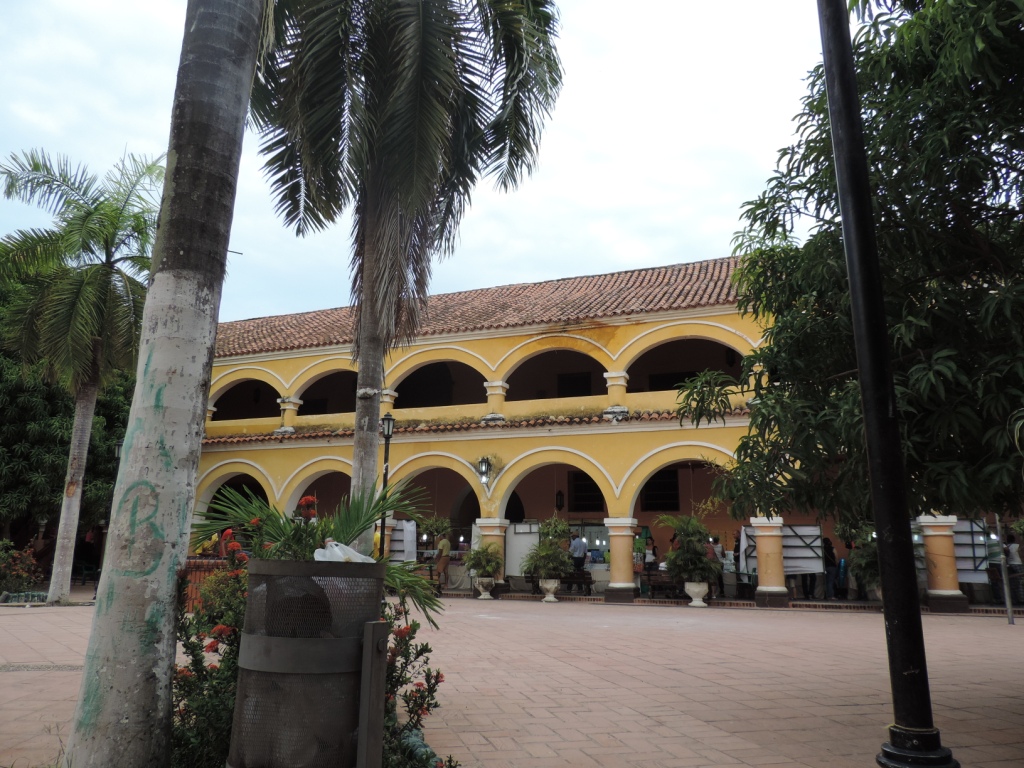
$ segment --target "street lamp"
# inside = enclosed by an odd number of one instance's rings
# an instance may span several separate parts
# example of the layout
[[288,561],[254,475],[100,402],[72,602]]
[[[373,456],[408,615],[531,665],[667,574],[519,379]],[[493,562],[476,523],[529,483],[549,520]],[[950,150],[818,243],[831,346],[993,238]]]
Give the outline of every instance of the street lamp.
[[[381,418],[381,429],[384,440],[384,449],[383,472],[382,491],[386,493],[388,485],[389,473],[389,462],[390,442],[394,433],[395,419],[392,414],[389,412]],[[385,504],[382,509],[380,522],[379,541],[379,558],[383,560],[385,545],[385,527],[387,511],[387,507]]]
[[120,439],[114,443],[114,456],[119,465],[122,455],[122,451],[124,443],[124,439]]
[[481,457],[477,463],[478,474],[482,483],[486,486],[488,482],[491,469],[491,460],[487,457]]
[[827,96],[851,300],[851,311],[860,386],[872,505],[876,528],[894,719],[876,762],[885,768],[908,768],[912,766],[960,768],[949,749],[941,746],[940,734],[933,722],[911,529],[908,511],[901,440],[892,374],[889,361],[890,350],[872,210],[872,201],[846,0],[818,0]]

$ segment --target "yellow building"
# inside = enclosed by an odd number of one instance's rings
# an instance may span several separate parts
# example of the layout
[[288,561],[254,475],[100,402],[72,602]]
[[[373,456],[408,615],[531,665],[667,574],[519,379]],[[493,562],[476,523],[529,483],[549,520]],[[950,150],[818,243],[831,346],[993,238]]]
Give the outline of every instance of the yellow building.
[[[606,599],[633,599],[632,548],[634,529],[648,526],[662,554],[667,551],[669,531],[652,524],[658,513],[690,512],[692,502],[708,497],[711,465],[728,461],[748,424],[741,410],[724,425],[696,429],[675,418],[675,385],[695,372],[714,368],[737,376],[742,358],[760,342],[761,330],[738,313],[731,279],[736,259],[710,261],[431,296],[418,337],[387,358],[382,412],[392,412],[397,421],[391,446],[390,479],[408,479],[426,490],[434,514],[451,519],[456,543],[477,523],[484,540],[502,541],[509,526],[524,520],[545,519],[558,510],[574,525],[586,525],[596,557],[610,562]],[[345,308],[224,323],[219,328],[197,498],[200,511],[221,486],[250,487],[281,510],[292,511],[301,495],[316,494],[322,508],[332,509],[350,487],[356,373],[352,357],[352,309]],[[722,510],[705,521],[730,549],[737,524]],[[482,482],[476,467],[484,456],[490,461],[490,474]]]

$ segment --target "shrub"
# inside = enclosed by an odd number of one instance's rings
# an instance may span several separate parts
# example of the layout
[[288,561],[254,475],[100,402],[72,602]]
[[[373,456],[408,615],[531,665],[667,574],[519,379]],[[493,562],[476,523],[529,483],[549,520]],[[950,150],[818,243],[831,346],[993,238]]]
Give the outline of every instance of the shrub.
[[41,572],[29,547],[19,551],[15,549],[13,543],[8,540],[0,540],[0,592],[27,592],[41,580]]

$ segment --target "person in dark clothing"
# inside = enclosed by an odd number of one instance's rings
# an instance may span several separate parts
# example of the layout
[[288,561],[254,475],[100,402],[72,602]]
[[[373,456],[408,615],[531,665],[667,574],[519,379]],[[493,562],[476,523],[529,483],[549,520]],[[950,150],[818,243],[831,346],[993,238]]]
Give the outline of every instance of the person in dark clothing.
[[838,565],[834,548],[830,538],[823,538],[823,562],[825,570],[825,598],[828,600],[836,600],[836,580],[838,569]]

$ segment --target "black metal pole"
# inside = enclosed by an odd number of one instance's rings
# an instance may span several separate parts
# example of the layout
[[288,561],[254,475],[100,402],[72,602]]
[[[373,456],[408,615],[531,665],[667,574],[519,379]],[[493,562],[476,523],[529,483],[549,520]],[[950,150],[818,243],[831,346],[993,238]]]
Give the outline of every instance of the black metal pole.
[[825,73],[843,236],[850,287],[853,324],[861,390],[871,495],[877,539],[894,718],[876,763],[887,768],[918,766],[959,767],[950,750],[941,746],[940,735],[933,723],[910,521],[907,504],[903,460],[892,375],[889,363],[889,346],[871,202],[871,196],[850,35],[846,0],[818,0]]
[[[391,436],[385,430],[384,439],[384,452],[382,482],[382,491],[385,495],[388,487],[389,473],[389,455]],[[384,559],[385,541],[386,506],[382,511],[380,521],[379,542],[378,559]]]

